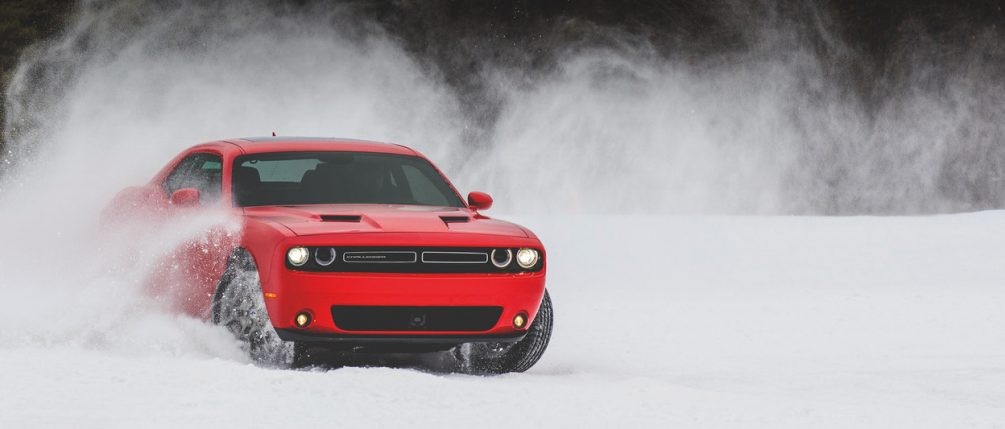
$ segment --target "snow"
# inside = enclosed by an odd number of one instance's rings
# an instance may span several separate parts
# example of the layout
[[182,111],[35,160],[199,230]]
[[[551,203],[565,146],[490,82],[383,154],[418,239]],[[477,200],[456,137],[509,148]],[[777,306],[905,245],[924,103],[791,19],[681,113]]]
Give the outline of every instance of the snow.
[[[44,320],[23,321],[31,305],[70,289],[45,286],[27,290],[30,264],[4,267],[0,290],[9,298],[0,317],[0,427],[295,427],[299,426],[520,427],[999,427],[1005,424],[1005,218],[1002,211],[925,217],[560,216],[515,218],[538,233],[549,251],[549,285],[556,308],[556,326],[551,346],[539,364],[526,373],[487,377],[440,372],[434,356],[392,367],[292,370],[262,369],[247,362],[222,330],[192,319],[164,313],[126,292],[93,298],[99,286],[82,284],[83,293],[48,302]],[[123,292],[118,283],[108,291]]]

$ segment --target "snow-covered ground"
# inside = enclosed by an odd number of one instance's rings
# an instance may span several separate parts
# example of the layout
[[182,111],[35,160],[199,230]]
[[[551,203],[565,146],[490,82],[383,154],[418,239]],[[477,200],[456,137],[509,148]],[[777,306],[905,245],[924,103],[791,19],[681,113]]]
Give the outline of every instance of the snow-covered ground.
[[[556,328],[550,349],[528,373],[491,377],[446,374],[419,368],[353,368],[294,371],[257,368],[245,361],[223,331],[191,319],[162,314],[141,304],[127,286],[97,287],[70,273],[60,273],[68,284],[79,282],[82,292],[32,284],[16,265],[4,265],[0,284],[5,300],[0,329],[0,427],[434,427],[936,427],[1005,427],[1005,212],[926,217],[648,217],[638,216],[526,217],[517,220],[536,230],[549,248],[549,285],[556,307]],[[53,297],[38,316],[31,316],[39,297]]]

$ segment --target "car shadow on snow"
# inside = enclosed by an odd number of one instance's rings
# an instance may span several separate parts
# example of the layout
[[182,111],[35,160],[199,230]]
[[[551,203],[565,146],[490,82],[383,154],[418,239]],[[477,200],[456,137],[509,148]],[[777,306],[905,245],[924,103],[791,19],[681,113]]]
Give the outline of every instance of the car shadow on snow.
[[313,371],[320,370],[325,371],[351,367],[371,368],[376,367],[385,368],[408,369],[435,374],[479,374],[471,370],[459,353],[451,351],[422,353],[360,353],[325,351],[312,353],[310,360],[296,365],[296,369]]

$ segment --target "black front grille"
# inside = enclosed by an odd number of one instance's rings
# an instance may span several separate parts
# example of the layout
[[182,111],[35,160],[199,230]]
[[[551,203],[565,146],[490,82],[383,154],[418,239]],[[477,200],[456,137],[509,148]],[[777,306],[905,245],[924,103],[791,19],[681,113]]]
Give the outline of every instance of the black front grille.
[[332,314],[335,325],[340,329],[351,331],[485,331],[491,329],[497,323],[502,312],[502,307],[488,306],[453,307],[417,307],[395,306],[332,306]]
[[486,264],[489,262],[489,253],[485,252],[457,251],[424,251],[421,258],[423,263],[463,263]]
[[[286,264],[288,269],[300,271],[323,272],[420,273],[512,273],[540,271],[543,267],[543,259],[529,269],[521,269],[512,257],[518,252],[516,248],[445,247],[371,247],[309,246],[310,258],[303,266],[293,266],[287,259]],[[505,262],[509,256],[511,263],[501,268],[492,263],[492,251],[496,251],[497,262]]]
[[377,251],[347,251],[342,253],[342,262],[351,264],[356,263],[362,264],[389,263],[413,263],[417,262],[417,252],[413,251],[393,251],[379,250]]

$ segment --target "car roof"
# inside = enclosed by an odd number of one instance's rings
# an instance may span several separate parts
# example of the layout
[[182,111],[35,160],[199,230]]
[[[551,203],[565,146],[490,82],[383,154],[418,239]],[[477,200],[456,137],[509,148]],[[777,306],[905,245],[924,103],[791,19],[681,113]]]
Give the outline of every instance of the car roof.
[[407,147],[397,144],[355,139],[328,137],[306,137],[276,136],[272,137],[254,137],[222,140],[239,147],[246,154],[295,151],[344,151],[369,152],[409,155],[419,155],[415,151]]

